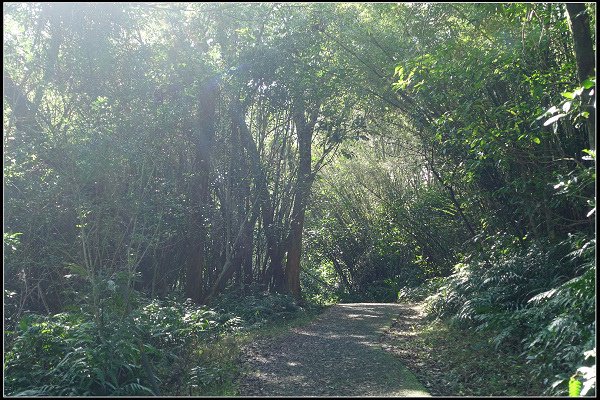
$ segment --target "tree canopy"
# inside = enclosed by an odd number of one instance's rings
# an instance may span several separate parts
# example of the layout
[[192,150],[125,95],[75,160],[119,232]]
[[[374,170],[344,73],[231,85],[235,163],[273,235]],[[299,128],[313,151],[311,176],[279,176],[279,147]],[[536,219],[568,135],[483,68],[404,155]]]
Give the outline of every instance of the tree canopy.
[[[427,292],[431,314],[453,318],[468,329],[489,329],[500,346],[508,343],[540,366],[535,372],[549,387],[586,364],[584,352],[595,349],[595,4],[530,3],[5,3],[3,84],[5,324],[10,327],[7,343],[13,344],[28,327],[30,314],[63,315],[79,312],[108,342],[113,334],[105,319],[117,314],[121,321],[150,318],[142,309],[153,301],[179,301],[177,312],[184,316],[183,301],[205,306],[224,294],[251,296],[265,292],[291,296],[297,304],[333,301],[395,301],[404,295]],[[146,381],[137,392],[158,393],[153,374],[144,373]],[[6,384],[13,395],[25,389],[17,378]],[[13,354],[4,367],[24,373]],[[111,394],[110,386],[74,393]],[[135,355],[148,371],[142,349]],[[110,385],[123,389],[120,374]],[[64,383],[51,382],[55,395]]]

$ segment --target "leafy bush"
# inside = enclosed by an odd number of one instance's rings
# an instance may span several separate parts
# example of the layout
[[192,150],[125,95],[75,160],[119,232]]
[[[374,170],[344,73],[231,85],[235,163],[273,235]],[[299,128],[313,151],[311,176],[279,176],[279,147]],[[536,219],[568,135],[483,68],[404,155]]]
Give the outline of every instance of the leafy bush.
[[526,356],[533,364],[532,372],[549,383],[550,377],[555,376],[554,382],[549,392],[556,394],[566,394],[568,377],[574,371],[581,367],[591,367],[590,362],[583,362],[582,356],[595,347],[595,264],[594,259],[595,239],[583,240],[582,237],[573,236],[568,240],[576,249],[568,255],[572,262],[579,260],[578,276],[530,299],[528,307],[515,317],[525,319],[531,327],[529,335],[523,340]]
[[215,303],[214,307],[228,313],[236,316],[242,321],[244,326],[259,325],[271,321],[289,318],[298,313],[304,310],[296,304],[291,296],[282,294],[271,294],[264,292],[259,292],[245,296],[236,292],[232,292],[220,296]]
[[438,292],[442,286],[447,282],[446,278],[440,277],[436,277],[430,279],[426,281],[422,284],[414,287],[406,286],[400,289],[397,294],[397,301],[422,301]]
[[86,396],[154,395],[156,387],[165,387],[187,385],[201,393],[202,386],[209,386],[221,378],[217,366],[199,365],[198,355],[207,344],[222,336],[253,324],[281,318],[291,318],[293,314],[302,311],[289,296],[259,294],[240,299],[233,295],[221,297],[214,308],[170,300],[140,301],[141,305],[126,315],[106,312],[99,320],[91,313],[80,311],[67,312],[51,316],[25,315],[12,333],[13,339],[10,349],[5,353],[5,391],[7,395]]
[[21,320],[18,334],[11,350],[5,355],[5,390],[8,395],[48,395],[71,396],[98,395],[134,395],[153,394],[146,381],[140,360],[140,349],[136,344],[130,326],[111,323],[100,327],[89,314],[63,313],[48,317],[30,315]]
[[[563,263],[554,261],[560,258],[560,249],[536,242],[525,248],[513,248],[510,253],[505,254],[492,252],[489,258],[472,258],[456,265],[454,273],[449,277],[438,293],[428,298],[428,310],[439,317],[451,317],[464,326],[490,326],[494,324],[494,316],[500,316],[522,308],[532,296],[554,286],[560,278],[568,274],[568,267]],[[495,238],[499,241],[504,238]]]
[[454,274],[444,280],[437,293],[427,298],[426,307],[430,315],[448,319],[462,328],[468,327],[493,332],[491,340],[497,347],[510,348],[526,357],[531,365],[531,372],[541,381],[548,385],[554,380],[556,384],[548,389],[549,393],[566,394],[568,377],[581,365],[582,353],[595,347],[594,335],[595,327],[595,266],[594,261],[595,240],[573,235],[555,247],[548,243],[536,242],[522,248],[509,247],[510,252],[492,252],[488,259],[472,259],[456,265]]

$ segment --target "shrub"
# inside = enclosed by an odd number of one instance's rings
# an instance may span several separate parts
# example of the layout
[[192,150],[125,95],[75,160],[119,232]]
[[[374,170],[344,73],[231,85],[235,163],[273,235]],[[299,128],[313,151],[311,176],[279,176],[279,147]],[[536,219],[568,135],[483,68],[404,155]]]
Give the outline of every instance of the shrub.
[[271,321],[289,318],[296,313],[304,311],[301,307],[297,305],[291,296],[282,294],[270,294],[266,292],[257,292],[246,296],[236,292],[232,292],[220,296],[215,302],[213,306],[218,309],[236,316],[242,321],[244,326],[250,326],[256,324],[262,324]]
[[[488,259],[472,259],[456,265],[454,273],[444,280],[437,292],[426,299],[426,309],[431,316],[448,319],[460,327],[492,332],[491,340],[497,347],[510,348],[528,358],[534,376],[549,386],[547,393],[566,394],[568,377],[582,364],[582,354],[594,347],[595,315],[595,266],[594,261],[595,240],[573,235],[555,247],[543,242],[535,242],[521,248],[512,247],[508,252],[491,252]],[[553,380],[556,384],[550,387]]]
[[28,316],[21,320],[18,333],[11,350],[5,355],[5,390],[8,395],[80,396],[95,395],[133,395],[154,394],[146,383],[140,360],[140,350],[132,336],[131,326],[121,326],[111,323],[100,327],[89,314],[77,313],[62,313],[50,317]]
[[198,356],[207,344],[224,335],[251,325],[282,318],[291,318],[293,314],[302,311],[289,296],[258,294],[241,299],[232,294],[218,299],[213,308],[172,300],[145,300],[138,295],[139,306],[127,314],[104,311],[99,319],[91,313],[83,311],[72,311],[50,316],[27,314],[21,319],[12,335],[14,339],[5,355],[5,391],[6,395],[87,396],[154,395],[157,387],[192,385],[196,391],[220,378],[218,368],[199,364]]

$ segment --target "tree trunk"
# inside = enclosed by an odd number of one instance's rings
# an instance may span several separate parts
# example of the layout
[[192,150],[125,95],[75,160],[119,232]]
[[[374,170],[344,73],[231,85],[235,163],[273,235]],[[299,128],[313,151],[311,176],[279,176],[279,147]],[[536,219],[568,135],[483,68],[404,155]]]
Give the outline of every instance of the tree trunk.
[[[569,17],[572,34],[579,81],[582,83],[588,78],[595,75],[595,57],[589,23],[589,17],[585,3],[567,3],[566,5]],[[595,108],[593,107],[595,96],[588,96],[586,92],[583,99],[585,110],[589,112],[589,116],[587,120],[588,136],[590,149],[595,150]]]
[[330,253],[330,258],[332,261],[334,268],[339,276],[341,277],[343,288],[349,292],[353,291],[352,290],[352,287],[348,278],[345,274],[342,267],[338,261],[333,253]]
[[202,300],[205,302],[211,299],[225,288],[227,282],[239,269],[243,259],[244,253],[243,248],[245,237],[249,227],[253,227],[256,223],[258,207],[254,207],[250,212],[249,219],[245,219],[239,229],[234,242],[233,248],[211,290],[208,295]]
[[216,102],[218,90],[218,86],[212,82],[208,82],[200,92],[199,103],[198,135],[196,139],[196,154],[195,175],[193,183],[191,196],[199,211],[192,217],[192,225],[189,238],[191,254],[186,266],[185,291],[186,296],[199,303],[202,299],[203,275],[206,269],[206,262],[205,251],[207,230],[205,224],[207,208],[210,198],[210,158],[215,131],[216,109]]
[[458,213],[466,227],[470,233],[472,238],[477,235],[471,223],[464,213],[461,205],[456,198],[455,192],[451,185],[447,184],[442,178],[437,171],[433,166],[433,163],[430,163],[430,168],[432,172],[440,184],[448,191],[450,199],[456,208]]
[[[239,149],[238,160],[244,160],[238,171],[239,180],[238,191],[240,195],[239,199],[238,215],[243,215],[249,213],[252,207],[251,198],[251,187],[250,189],[251,178],[246,173],[249,166],[243,152],[243,146],[241,141],[239,129],[235,129],[235,124],[233,131],[235,138],[235,146]],[[253,270],[252,265],[253,243],[254,236],[253,234],[255,223],[252,224],[247,224],[242,237],[240,247],[240,278],[239,280],[244,291],[247,292],[248,287],[253,283]]]
[[276,233],[276,228],[274,222],[274,214],[265,174],[262,167],[256,144],[245,122],[243,110],[238,99],[233,99],[231,109],[233,122],[238,127],[242,143],[248,154],[252,172],[260,201],[263,226],[265,231],[265,235],[267,240],[267,253],[270,259],[270,263],[264,278],[270,281],[270,289],[276,292],[283,292],[285,288],[284,283],[283,256],[283,252]]
[[245,291],[253,282],[252,258],[253,242],[253,225],[248,224],[247,228],[242,239],[241,250],[240,248],[241,256],[241,267],[243,276],[242,281],[244,289]]
[[299,162],[296,184],[296,192],[292,212],[292,218],[289,236],[287,241],[288,247],[287,259],[285,272],[286,284],[286,289],[297,301],[301,301],[300,274],[300,264],[302,249],[302,237],[306,206],[312,184],[311,163],[311,159],[312,155],[311,151],[312,137],[317,114],[313,112],[310,121],[306,121],[303,110],[294,114],[294,121],[296,128],[298,142]]
[[300,274],[300,263],[302,247],[302,234],[304,221],[305,209],[301,209],[295,210],[291,226],[289,237],[289,243],[285,273],[286,285],[286,291],[292,295],[297,301],[301,301]]

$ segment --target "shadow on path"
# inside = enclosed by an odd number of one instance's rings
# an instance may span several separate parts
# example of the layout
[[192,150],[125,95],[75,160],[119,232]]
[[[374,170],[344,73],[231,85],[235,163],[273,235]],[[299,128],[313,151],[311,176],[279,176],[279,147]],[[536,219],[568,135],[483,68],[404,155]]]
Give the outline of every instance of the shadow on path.
[[240,381],[240,395],[245,396],[428,396],[426,390],[398,359],[381,348],[378,339],[383,331],[402,310],[400,304],[376,303],[355,303],[334,305],[308,326],[293,329],[290,333],[271,342],[249,346],[245,363],[245,372]]

